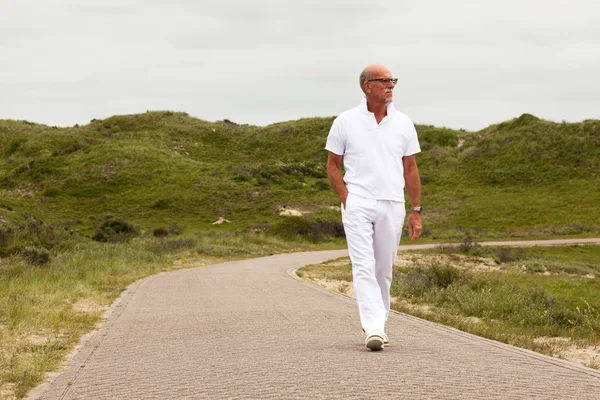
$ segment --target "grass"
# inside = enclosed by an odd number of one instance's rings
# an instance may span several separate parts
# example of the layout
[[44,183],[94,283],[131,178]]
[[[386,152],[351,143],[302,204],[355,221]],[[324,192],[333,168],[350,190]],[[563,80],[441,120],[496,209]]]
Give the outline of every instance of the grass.
[[[589,245],[581,246],[520,248],[514,249],[475,246],[464,252],[456,247],[406,253],[394,267],[394,278],[391,293],[396,299],[392,306],[396,310],[450,326],[484,337],[558,357],[571,346],[581,347],[600,346],[600,246]],[[321,279],[348,283],[352,281],[350,264],[347,258],[299,269],[299,276],[310,280]],[[583,363],[597,369],[593,361]],[[568,338],[558,342],[554,338]]]

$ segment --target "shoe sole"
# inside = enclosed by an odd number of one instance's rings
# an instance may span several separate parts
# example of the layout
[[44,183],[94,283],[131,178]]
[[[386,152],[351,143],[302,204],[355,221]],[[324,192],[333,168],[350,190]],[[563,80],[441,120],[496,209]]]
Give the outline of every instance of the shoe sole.
[[[386,347],[390,345],[390,342],[389,341],[384,339],[383,346]],[[365,333],[365,331],[366,330],[362,329],[362,332]]]
[[383,349],[384,345],[384,340],[382,337],[378,336],[373,336],[369,338],[368,338],[366,342],[366,347],[370,349],[371,350],[379,350]]

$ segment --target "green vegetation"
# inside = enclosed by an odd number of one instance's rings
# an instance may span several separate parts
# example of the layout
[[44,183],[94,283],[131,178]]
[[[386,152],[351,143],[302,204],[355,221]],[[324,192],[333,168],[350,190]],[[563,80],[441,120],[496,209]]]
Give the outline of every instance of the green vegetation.
[[[236,124],[228,120],[212,123],[190,117],[186,114],[166,111],[113,117],[70,128],[56,128],[20,121],[0,121],[0,215],[27,214],[51,223],[67,223],[92,236],[98,227],[92,219],[110,215],[146,230],[176,223],[188,231],[206,230],[221,217],[232,222],[218,226],[218,231],[239,231],[258,224],[268,228],[277,223],[279,208],[284,207],[303,210],[308,220],[339,220],[339,213],[329,208],[340,205],[328,183],[325,167],[326,152],[323,148],[333,118],[311,118],[260,127]],[[525,114],[519,118],[489,127],[477,133],[417,125],[423,150],[418,159],[422,179],[425,230],[423,240],[459,240],[467,229],[479,240],[486,238],[573,236],[592,236],[600,233],[600,208],[596,206],[600,197],[600,121],[590,120],[578,123],[553,123]]]
[[[474,244],[467,251],[457,246],[404,253],[394,268],[394,278],[391,293],[395,300],[391,307],[397,310],[485,337],[551,355],[569,357],[562,354],[571,346],[582,348],[598,346],[600,342],[600,246],[589,245],[583,246],[521,248],[482,247]],[[350,262],[346,258],[299,269],[299,276],[309,280],[344,281],[347,288],[352,281]],[[581,363],[596,368],[600,366],[589,360]]]
[[[0,393],[14,393],[19,399],[42,379],[44,372],[55,369],[77,340],[100,320],[103,311],[129,283],[150,274],[175,268],[178,260],[193,258],[196,265],[291,251],[344,247],[344,236],[337,200],[327,181],[325,141],[333,118],[310,118],[258,127],[237,124],[227,120],[212,123],[193,118],[184,113],[164,111],[94,120],[84,126],[58,128],[22,121],[0,120]],[[560,125],[527,115],[475,132],[417,125],[423,151],[418,157],[423,187],[424,227],[422,242],[459,240],[467,233],[474,239],[597,236],[600,232],[599,192],[600,120]],[[510,249],[494,256],[501,261],[503,278],[485,290],[515,291],[513,297],[521,297],[529,284],[543,287],[531,309],[557,301],[561,308],[543,321],[576,321],[578,329],[595,329],[592,317],[598,305],[592,294],[597,288],[583,275],[596,274],[595,263],[590,264],[585,257],[598,257],[598,252],[570,261],[571,254],[546,263],[547,253],[524,259]],[[452,280],[444,290],[453,289],[456,282],[475,282],[479,277],[449,270],[441,274]],[[439,308],[450,308],[451,302],[439,302],[423,287],[424,298]],[[395,290],[409,298],[414,288],[397,286]],[[301,210],[303,216],[280,216],[281,211]],[[562,292],[584,297],[590,308],[568,296]],[[572,319],[575,306],[586,316]],[[348,270],[337,279],[348,281]],[[578,286],[569,293],[562,285]],[[481,312],[481,318],[498,319]],[[506,276],[515,281],[506,287]],[[518,257],[517,265],[506,261]],[[561,274],[547,277],[540,272]],[[404,270],[406,276],[419,272]]]

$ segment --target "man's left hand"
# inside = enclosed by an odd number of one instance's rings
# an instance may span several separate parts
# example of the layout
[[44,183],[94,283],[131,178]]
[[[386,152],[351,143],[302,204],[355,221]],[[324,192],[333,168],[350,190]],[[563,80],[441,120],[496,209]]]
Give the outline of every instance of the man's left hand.
[[415,240],[420,236],[422,228],[421,223],[421,216],[419,213],[415,212],[411,212],[411,213],[408,220],[408,231],[411,242]]

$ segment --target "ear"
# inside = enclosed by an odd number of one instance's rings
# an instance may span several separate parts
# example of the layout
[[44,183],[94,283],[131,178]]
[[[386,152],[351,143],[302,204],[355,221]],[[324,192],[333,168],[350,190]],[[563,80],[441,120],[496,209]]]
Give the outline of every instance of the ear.
[[364,85],[365,93],[370,93],[371,91],[371,89],[370,82],[366,81],[365,80]]

